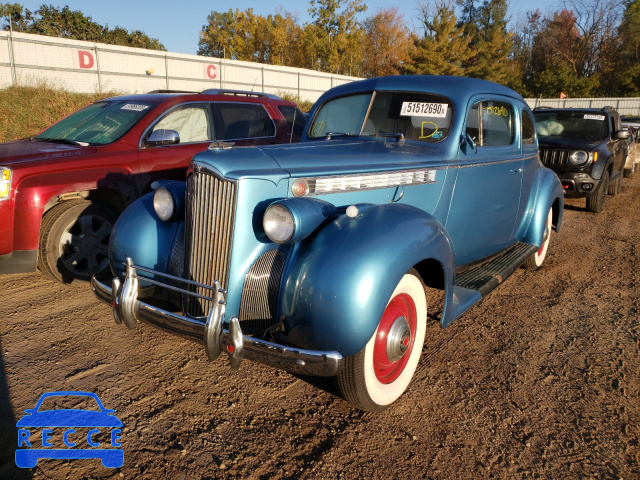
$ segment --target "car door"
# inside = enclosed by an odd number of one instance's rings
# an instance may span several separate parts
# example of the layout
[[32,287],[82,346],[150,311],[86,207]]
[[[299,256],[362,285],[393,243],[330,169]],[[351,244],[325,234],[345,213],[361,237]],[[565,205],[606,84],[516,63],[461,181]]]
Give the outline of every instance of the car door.
[[510,100],[496,97],[475,97],[470,104],[467,113],[465,133],[458,156],[456,180],[446,227],[453,240],[458,265],[475,261],[495,253],[513,242],[514,227],[519,208],[523,171],[523,158],[519,143],[516,115],[518,111]]
[[[143,192],[148,192],[153,181],[163,179],[185,180],[187,167],[194,155],[205,150],[215,138],[215,128],[212,119],[211,103],[207,102],[189,102],[174,106],[158,117],[144,133],[140,139],[139,156]],[[152,133],[159,130],[170,130],[178,133],[179,142],[175,144],[163,145],[153,145],[148,141]]]

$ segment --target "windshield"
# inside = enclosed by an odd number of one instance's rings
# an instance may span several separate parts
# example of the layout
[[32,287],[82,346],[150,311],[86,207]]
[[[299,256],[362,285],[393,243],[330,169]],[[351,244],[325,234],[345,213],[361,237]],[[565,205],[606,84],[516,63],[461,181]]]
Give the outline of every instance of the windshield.
[[85,145],[104,145],[112,143],[121,137],[146,114],[150,111],[155,104],[147,102],[129,101],[105,101],[97,102],[82,109],[63,119],[32,138],[38,141],[52,141]]
[[329,101],[319,109],[308,131],[308,138],[325,138],[337,135],[402,135],[407,139],[428,142],[437,142],[445,139],[450,130],[453,108],[451,101],[443,97],[423,93],[401,92],[373,92],[342,97]]
[[582,139],[597,140],[604,139],[609,135],[607,115],[598,113],[572,112],[535,112],[535,117],[538,136],[574,139]]

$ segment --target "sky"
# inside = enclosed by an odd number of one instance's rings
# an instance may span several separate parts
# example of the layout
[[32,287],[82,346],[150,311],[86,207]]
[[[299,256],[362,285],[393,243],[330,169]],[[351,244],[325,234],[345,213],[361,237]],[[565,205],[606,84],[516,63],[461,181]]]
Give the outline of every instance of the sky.
[[[213,11],[225,12],[232,8],[242,10],[253,8],[255,13],[264,16],[277,13],[279,9],[296,15],[300,26],[311,21],[307,11],[310,5],[308,0],[275,0],[273,3],[253,0],[236,0],[231,4],[208,0],[184,0],[180,3],[173,0],[62,0],[58,3],[54,0],[18,1],[8,3],[19,3],[31,11],[37,10],[42,4],[53,5],[60,8],[68,5],[71,10],[80,11],[98,24],[112,28],[119,26],[129,31],[140,30],[150,37],[158,39],[170,52],[192,54],[197,54],[199,33],[207,22],[208,15]],[[398,6],[407,26],[412,29],[419,29],[419,17],[418,0],[362,0],[368,7],[363,18],[384,8]],[[509,13],[513,23],[528,11],[538,9],[543,13],[553,12],[562,9],[563,0],[509,0]]]

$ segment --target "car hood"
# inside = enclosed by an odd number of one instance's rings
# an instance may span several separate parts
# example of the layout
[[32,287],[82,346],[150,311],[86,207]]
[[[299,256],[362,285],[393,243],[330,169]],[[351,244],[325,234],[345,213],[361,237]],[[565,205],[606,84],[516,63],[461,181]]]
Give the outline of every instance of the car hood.
[[84,146],[70,145],[61,143],[45,142],[26,140],[19,140],[5,143],[0,143],[0,165],[5,166],[11,166],[23,163],[28,163],[47,160],[54,158],[72,157],[94,153],[97,147],[91,146]]
[[585,150],[590,151],[596,148],[600,145],[607,142],[605,140],[589,141],[585,139],[577,140],[579,139],[571,139],[555,137],[551,137],[539,136],[539,148],[566,149]]
[[117,417],[96,411],[71,409],[38,412],[33,414],[24,415],[16,424],[17,427],[121,427],[122,423]]

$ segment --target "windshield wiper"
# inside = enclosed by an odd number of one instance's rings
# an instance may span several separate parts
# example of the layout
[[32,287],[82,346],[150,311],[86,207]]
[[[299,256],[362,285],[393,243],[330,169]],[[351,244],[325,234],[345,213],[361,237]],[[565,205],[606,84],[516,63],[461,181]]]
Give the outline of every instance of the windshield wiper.
[[88,146],[90,143],[72,140],[68,139],[60,138],[49,138],[35,137],[31,137],[31,140],[36,141],[44,142],[57,143],[72,145],[81,146]]
[[350,133],[338,132],[328,132],[325,136],[325,140],[329,140],[333,137],[342,137],[359,136],[359,134]]

